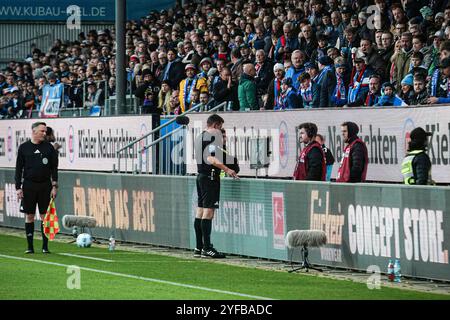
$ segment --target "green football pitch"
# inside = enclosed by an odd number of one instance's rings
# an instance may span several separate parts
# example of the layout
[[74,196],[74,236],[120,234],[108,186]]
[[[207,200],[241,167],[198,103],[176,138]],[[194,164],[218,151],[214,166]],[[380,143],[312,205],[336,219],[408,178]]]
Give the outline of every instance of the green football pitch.
[[[184,258],[125,250],[110,252],[103,246],[94,246],[90,248],[79,248],[74,244],[59,242],[50,242],[51,255],[40,254],[41,240],[35,239],[36,254],[23,254],[26,244],[25,236],[0,235],[0,300],[30,299],[83,300],[105,299],[136,300],[144,299],[171,300],[250,300],[270,299],[293,300],[363,299],[367,300],[388,299],[450,299],[450,295],[442,295],[382,286],[378,289],[369,289],[366,284],[347,280],[332,279],[311,274],[290,273],[251,267],[233,265],[208,259]],[[36,234],[36,238],[40,238],[40,234]]]

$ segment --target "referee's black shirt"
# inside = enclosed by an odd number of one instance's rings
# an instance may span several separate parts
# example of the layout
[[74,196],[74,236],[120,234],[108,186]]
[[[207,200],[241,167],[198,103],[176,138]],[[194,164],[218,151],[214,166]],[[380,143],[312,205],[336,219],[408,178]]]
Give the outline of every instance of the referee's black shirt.
[[48,142],[44,141],[39,144],[34,144],[30,140],[20,145],[17,156],[15,176],[16,189],[21,189],[22,183],[22,178],[25,180],[35,182],[41,182],[52,181],[58,181],[58,154],[52,145]]
[[[217,132],[211,133],[204,131],[196,138],[195,143],[195,154],[197,165],[198,172],[203,174],[210,175],[213,170],[220,172],[220,170],[212,165],[207,161],[207,157],[210,156],[217,157],[219,161],[223,163],[223,156],[220,151],[218,147],[222,146],[222,133],[217,130]],[[219,176],[217,173],[217,179]]]

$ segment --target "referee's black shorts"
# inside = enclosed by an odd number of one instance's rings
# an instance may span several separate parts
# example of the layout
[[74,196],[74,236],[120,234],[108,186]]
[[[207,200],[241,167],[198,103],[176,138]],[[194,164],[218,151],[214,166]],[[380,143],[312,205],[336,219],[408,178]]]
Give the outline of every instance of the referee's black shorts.
[[220,188],[220,178],[211,179],[210,175],[199,173],[196,180],[198,199],[198,208],[212,208],[216,209],[219,208]]
[[39,212],[41,215],[45,214],[49,204],[50,200],[50,195],[52,187],[50,180],[45,182],[35,182],[24,180],[22,186],[23,194],[23,198],[21,204],[20,211],[26,214],[35,214],[36,210],[36,204],[39,208]]

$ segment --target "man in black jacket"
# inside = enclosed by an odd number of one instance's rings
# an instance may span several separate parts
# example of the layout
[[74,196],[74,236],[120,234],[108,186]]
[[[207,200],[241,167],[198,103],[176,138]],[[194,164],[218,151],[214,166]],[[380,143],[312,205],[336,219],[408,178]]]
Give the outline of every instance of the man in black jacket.
[[[42,222],[48,206],[50,202],[50,197],[55,198],[57,194],[58,168],[58,154],[54,147],[45,139],[47,130],[45,122],[37,122],[32,124],[32,139],[23,143],[19,147],[17,155],[15,174],[15,185],[18,199],[21,200],[20,210],[25,214],[25,229],[27,240],[28,248],[24,253],[29,254],[34,253],[33,241],[36,206],[37,204]],[[41,227],[43,243],[42,252],[49,253],[48,246],[48,240],[43,231],[43,226],[41,222]]]
[[232,110],[239,110],[239,105],[237,97],[237,85],[233,82],[230,69],[228,67],[224,67],[220,73],[219,79],[214,83],[212,93],[214,99],[217,105],[225,101],[228,101],[232,102]]
[[178,89],[180,82],[184,79],[185,73],[185,66],[182,62],[180,58],[177,57],[177,53],[176,49],[169,49],[167,52],[167,56],[168,62],[166,66],[162,72],[162,80],[167,80],[169,83],[172,90]]
[[410,140],[408,148],[408,153],[402,163],[402,173],[404,177],[404,183],[409,185],[413,184],[418,185],[429,185],[434,184],[431,177],[431,161],[426,151],[428,143],[428,137],[433,134],[425,131],[422,127],[418,127],[410,132]]
[[255,65],[256,73],[255,80],[257,88],[257,94],[258,98],[260,98],[267,93],[268,88],[271,81],[274,77],[273,68],[273,64],[267,60],[264,50],[261,49],[256,51],[256,61]]
[[144,100],[148,95],[152,91],[154,96],[158,96],[158,95],[160,88],[159,81],[155,78],[153,74],[150,70],[149,68],[142,70],[142,75],[144,82],[142,85],[137,88],[135,92],[135,96],[140,99],[140,105],[142,105],[144,101]]

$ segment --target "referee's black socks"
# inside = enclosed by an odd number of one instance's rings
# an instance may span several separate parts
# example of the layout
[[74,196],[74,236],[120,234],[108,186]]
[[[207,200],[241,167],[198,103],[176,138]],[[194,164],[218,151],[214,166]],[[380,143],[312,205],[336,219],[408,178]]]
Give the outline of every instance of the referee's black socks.
[[29,222],[31,223],[25,223],[25,229],[28,246],[28,250],[33,250],[33,244],[34,226],[34,222]]
[[41,229],[43,244],[42,248],[43,250],[47,250],[48,252],[48,239],[46,235],[44,234],[44,230],[43,223],[41,223]]
[[212,229],[212,220],[210,219],[202,219],[201,222],[201,228],[203,236],[203,240],[204,248],[210,248],[211,246],[210,238]]
[[203,244],[202,227],[202,219],[200,218],[195,218],[194,224],[194,228],[196,237],[196,248],[200,250],[203,248]]

